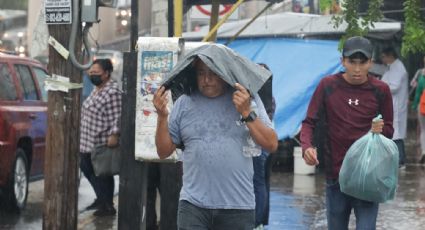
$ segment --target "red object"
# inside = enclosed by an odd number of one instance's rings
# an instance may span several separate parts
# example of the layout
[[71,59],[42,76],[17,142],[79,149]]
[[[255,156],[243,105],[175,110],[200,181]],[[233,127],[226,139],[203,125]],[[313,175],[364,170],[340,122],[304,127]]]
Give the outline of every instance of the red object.
[[[41,63],[35,60],[6,54],[0,52],[0,188],[6,195],[2,197],[6,202],[19,203],[17,209],[22,209],[25,205],[28,190],[23,190],[25,193],[20,203],[13,199],[13,188],[15,181],[14,176],[18,167],[19,163],[23,163],[21,169],[26,171],[26,186],[29,179],[41,178],[43,176],[45,143],[45,139],[47,128],[47,93],[43,93],[42,90],[47,71]],[[21,180],[24,186],[25,186],[25,180]],[[25,172],[21,175],[25,176]]]
[[[230,11],[230,10],[232,6],[232,4],[225,4],[227,5],[223,5],[224,9],[220,11],[219,10],[219,15],[221,16],[225,14]],[[211,16],[211,12],[207,10],[200,5],[196,5],[195,7],[202,13],[206,15]]]
[[425,89],[422,93],[421,98],[420,96],[420,101],[419,105],[420,113],[425,116]]
[[147,110],[146,111],[144,108],[143,113],[145,116],[149,116],[151,113],[151,111]]
[[392,138],[393,132],[393,111],[391,94],[388,85],[378,80],[373,77],[369,77],[368,82],[361,85],[351,85],[343,79],[342,72],[323,78],[320,82],[313,95],[308,108],[307,115],[302,124],[301,134],[300,138],[303,151],[310,147],[320,147],[313,141],[313,130],[317,127],[319,120],[325,119],[320,131],[320,137],[323,142],[323,146],[324,156],[326,168],[326,174],[328,179],[337,179],[338,177],[341,165],[347,151],[354,142],[370,131],[372,120],[380,113],[385,123],[382,134],[388,138]]

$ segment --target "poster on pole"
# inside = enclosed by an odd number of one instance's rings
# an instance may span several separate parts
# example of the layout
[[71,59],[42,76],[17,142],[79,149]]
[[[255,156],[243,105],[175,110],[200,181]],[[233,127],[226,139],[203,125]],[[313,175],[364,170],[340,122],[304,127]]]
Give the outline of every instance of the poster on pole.
[[46,24],[71,24],[72,22],[72,13],[71,0],[45,0],[44,4],[45,14],[45,20]]
[[[153,96],[164,76],[174,67],[183,48],[183,40],[179,38],[149,37],[139,37],[137,44],[138,53],[137,74],[136,112],[135,131],[135,156],[136,160],[147,161],[163,161],[174,162],[178,160],[177,153],[173,153],[170,157],[164,160],[160,160],[158,156],[155,144],[155,137],[157,121],[157,114],[152,102]],[[169,108],[171,111],[172,103],[171,94],[169,94]]]

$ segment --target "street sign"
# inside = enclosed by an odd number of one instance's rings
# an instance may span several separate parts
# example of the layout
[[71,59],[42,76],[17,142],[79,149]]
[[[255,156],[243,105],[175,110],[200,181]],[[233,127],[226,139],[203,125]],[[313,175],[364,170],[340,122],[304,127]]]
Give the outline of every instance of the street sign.
[[71,0],[45,0],[44,6],[45,8],[45,20],[46,24],[71,24],[72,20],[72,13]]
[[[211,5],[196,5],[191,8],[191,13],[190,15],[191,19],[209,19],[211,15]],[[219,17],[221,17],[225,15],[225,14],[229,12],[232,6],[231,4],[227,4],[223,5],[220,5],[219,8]],[[238,10],[237,8],[229,18],[230,19],[238,19]]]
[[[219,9],[219,15],[221,16],[225,14],[230,11],[230,10],[232,6],[233,5],[227,4],[229,5],[221,5],[222,7],[222,9]],[[211,12],[210,10],[205,8],[201,5],[196,5],[195,7],[202,13],[208,16],[211,16]]]

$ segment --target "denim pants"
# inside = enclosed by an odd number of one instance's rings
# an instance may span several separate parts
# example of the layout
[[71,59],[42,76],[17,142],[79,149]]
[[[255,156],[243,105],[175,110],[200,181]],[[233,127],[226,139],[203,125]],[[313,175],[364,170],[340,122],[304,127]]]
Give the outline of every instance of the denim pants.
[[395,144],[396,144],[399,151],[399,165],[404,165],[406,162],[406,157],[405,153],[404,140],[402,139],[396,139],[398,140],[394,140]]
[[93,188],[97,198],[99,201],[105,204],[113,205],[114,185],[114,180],[113,176],[105,176],[97,177],[94,172],[93,167],[91,160],[91,153],[80,153],[80,168],[84,175],[87,179]]
[[207,209],[198,207],[184,200],[179,201],[178,216],[178,230],[250,230],[254,229],[254,210],[230,209]]
[[356,218],[356,230],[372,230],[376,229],[376,221],[378,212],[379,204],[377,203],[361,200],[348,195],[341,192],[340,187],[338,180],[326,179],[326,210],[328,226],[328,230],[344,230],[348,229],[349,219],[352,209],[354,209],[354,213]]
[[266,212],[266,207],[268,200],[268,195],[266,183],[266,161],[268,156],[267,152],[262,151],[260,156],[253,157],[253,166],[254,172],[253,181],[255,197],[256,206],[255,207],[255,227],[261,224],[265,224],[264,219]]

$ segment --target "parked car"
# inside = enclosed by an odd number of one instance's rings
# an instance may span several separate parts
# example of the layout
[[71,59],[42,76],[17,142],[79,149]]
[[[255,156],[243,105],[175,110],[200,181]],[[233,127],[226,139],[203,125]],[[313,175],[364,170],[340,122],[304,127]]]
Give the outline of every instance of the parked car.
[[28,194],[28,181],[43,177],[45,143],[45,139],[47,128],[47,93],[44,89],[44,81],[47,75],[46,69],[40,62],[36,60],[3,53],[0,53],[0,193],[1,197],[0,202],[0,207],[4,206],[18,212],[25,207]]

